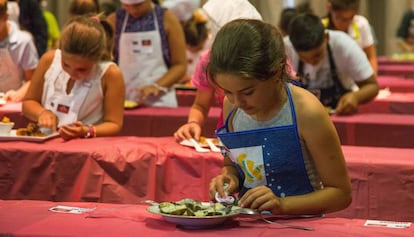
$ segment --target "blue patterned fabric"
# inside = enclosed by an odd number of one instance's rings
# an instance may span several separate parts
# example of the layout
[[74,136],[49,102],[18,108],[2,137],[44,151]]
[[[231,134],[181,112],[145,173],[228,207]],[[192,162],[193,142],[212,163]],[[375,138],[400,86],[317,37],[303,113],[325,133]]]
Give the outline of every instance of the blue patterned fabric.
[[286,88],[291,109],[293,124],[284,126],[278,126],[266,128],[233,132],[229,132],[228,127],[229,119],[233,116],[229,115],[224,126],[218,129],[217,135],[227,150],[229,156],[235,164],[241,175],[240,182],[243,186],[238,194],[241,196],[250,188],[261,185],[265,185],[270,188],[277,196],[281,197],[305,194],[314,191],[307,174],[304,163],[297,127],[293,102],[291,97],[290,90]]
[[[151,12],[143,16],[138,19],[132,17],[128,17],[127,24],[125,28],[125,32],[139,32],[150,31],[155,29],[155,23],[153,14]],[[155,4],[154,9],[158,22],[159,31],[162,43],[163,58],[168,67],[171,65],[170,55],[168,41],[166,32],[164,26],[164,14],[166,10]],[[114,37],[115,41],[114,50],[114,54],[115,62],[119,63],[118,62],[119,56],[119,41],[121,33],[124,19],[128,13],[123,8],[116,11],[116,18],[115,35]]]

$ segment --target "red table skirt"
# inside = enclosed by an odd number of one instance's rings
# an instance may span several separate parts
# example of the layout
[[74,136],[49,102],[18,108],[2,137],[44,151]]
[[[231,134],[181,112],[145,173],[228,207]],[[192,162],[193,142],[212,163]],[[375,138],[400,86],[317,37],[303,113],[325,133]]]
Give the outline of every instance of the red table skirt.
[[[145,205],[127,205],[84,203],[71,202],[67,203],[60,203],[40,201],[0,201],[0,235],[9,236],[83,236],[121,236],[125,237],[132,236],[170,237],[201,236],[208,237],[236,235],[240,237],[265,236],[294,236],[343,237],[355,236],[362,237],[414,237],[414,226],[402,229],[368,226],[364,226],[365,220],[361,219],[330,218],[324,217],[304,219],[292,219],[288,220],[272,219],[278,223],[307,226],[314,229],[314,231],[307,231],[287,228],[277,224],[268,224],[261,220],[237,217],[229,219],[220,225],[202,229],[187,229],[165,221],[161,216],[147,212]],[[96,207],[96,211],[91,213],[76,214],[56,213],[47,210],[57,204],[78,207]],[[92,215],[96,218],[85,218]]]
[[[208,187],[211,179],[221,172],[222,158],[221,153],[198,153],[193,148],[179,145],[170,137],[156,138],[120,137],[110,138],[77,139],[65,142],[60,137],[42,143],[22,142],[0,142],[0,199],[26,199],[60,201],[102,202],[109,203],[137,203],[146,199],[161,201],[172,201],[188,198],[203,200],[209,200]],[[401,220],[414,220],[414,214],[409,207],[414,206],[414,149],[382,148],[343,146],[344,153],[353,189],[353,202],[349,208],[332,216],[338,217]]]
[[406,78],[399,76],[380,75],[377,79],[379,85],[381,89],[388,88],[389,88],[391,92],[414,92],[414,79],[412,78]]

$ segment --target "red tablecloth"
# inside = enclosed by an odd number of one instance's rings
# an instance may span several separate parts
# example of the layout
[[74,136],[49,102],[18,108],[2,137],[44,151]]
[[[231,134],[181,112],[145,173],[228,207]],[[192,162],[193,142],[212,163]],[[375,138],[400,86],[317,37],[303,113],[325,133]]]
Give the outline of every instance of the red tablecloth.
[[[188,116],[190,107],[167,108],[163,107],[144,107],[131,110],[126,110],[124,114],[124,126],[120,135],[129,136],[148,136],[153,137],[172,136],[177,129],[188,121]],[[208,118],[203,127],[203,136],[210,137],[215,136],[215,131],[221,112],[221,108],[217,107],[212,107],[209,112]]]
[[410,64],[401,64],[387,65],[383,65],[379,64],[378,67],[378,75],[382,75],[399,76],[403,77],[412,78],[414,77],[414,65]]
[[[79,139],[66,142],[58,138],[41,143],[21,142],[0,142],[0,199],[28,199],[58,201],[76,201],[122,203],[136,203],[145,199],[164,201],[177,200],[188,197],[201,200],[209,200],[208,187],[210,180],[220,172],[222,158],[220,153],[197,153],[191,148],[179,145],[171,137],[155,138],[123,137]],[[353,202],[349,208],[336,214],[336,217],[405,220],[414,220],[414,213],[406,208],[414,205],[414,149],[379,148],[343,146],[353,188]]]
[[381,89],[385,88],[389,88],[391,92],[414,92],[414,79],[408,79],[403,77],[397,76],[391,76],[386,75],[382,76],[378,76],[377,80],[379,85]]
[[[177,97],[178,105],[183,107],[188,106],[192,106],[194,102],[196,94],[196,91],[194,90],[177,90],[176,93]],[[216,106],[215,107],[219,106],[215,98],[213,98],[212,102],[212,106]]]
[[[119,135],[124,136],[160,137],[163,136],[172,136],[177,129],[188,121],[188,117],[190,106],[173,108],[159,107],[141,107],[129,110],[125,110],[124,115],[124,127]],[[4,116],[8,116],[15,124],[15,128],[27,127],[29,120],[24,117],[21,111],[21,103],[8,103],[5,105],[0,107],[0,119]],[[209,112],[209,116],[204,125],[203,133],[202,136],[211,137],[215,136],[215,131],[219,118],[221,115],[221,108],[217,107],[212,107]]]
[[377,98],[370,102],[362,105],[360,105],[358,109],[359,113],[387,113],[410,114],[414,114],[414,92],[391,92],[389,96],[382,98],[377,97]]
[[[276,222],[295,225],[300,225],[313,228],[314,232],[287,228],[276,224],[267,224],[260,220],[255,220],[251,218],[233,218],[218,226],[205,229],[186,229],[165,221],[158,215],[147,212],[145,205],[134,205],[96,204],[96,218],[84,218],[94,213],[73,214],[55,213],[48,211],[48,209],[59,204],[81,207],[94,207],[94,203],[59,203],[40,201],[0,201],[0,235],[9,236],[103,236],[143,236],[162,237],[167,236],[171,237],[178,236],[203,236],[207,237],[236,235],[240,237],[265,236],[290,236],[347,237],[351,236],[366,237],[406,237],[414,235],[414,227],[400,229],[368,226],[364,226],[365,220],[361,219],[328,218],[326,217],[305,219],[275,220]],[[104,212],[99,215],[99,211]]]
[[376,113],[359,113],[351,116],[336,116],[334,115],[331,117],[337,130],[343,145],[371,146],[384,147],[414,148],[414,141],[413,137],[414,133],[414,114],[398,114]]

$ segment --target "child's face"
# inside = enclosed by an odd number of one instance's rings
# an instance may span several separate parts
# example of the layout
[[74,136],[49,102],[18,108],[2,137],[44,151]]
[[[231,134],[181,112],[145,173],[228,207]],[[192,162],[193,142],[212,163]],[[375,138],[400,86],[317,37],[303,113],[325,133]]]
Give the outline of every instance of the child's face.
[[336,29],[342,31],[347,32],[350,25],[351,25],[354,15],[356,14],[354,10],[343,10],[339,11],[331,11],[332,20],[334,25]]
[[219,87],[223,89],[225,94],[229,101],[237,107],[241,109],[246,113],[252,116],[253,115],[262,114],[267,111],[273,105],[278,102],[277,94],[278,94],[277,87],[277,81],[273,78],[265,80],[249,79],[245,79],[233,74],[217,74],[215,77],[215,81]]
[[128,14],[135,18],[138,18],[144,15],[152,9],[151,0],[145,0],[144,2],[135,4],[122,4],[123,8],[125,9]]
[[87,78],[91,73],[94,68],[96,61],[89,59],[76,55],[66,53],[62,51],[62,58],[61,62],[63,70],[69,74],[71,78],[72,79],[77,80],[81,80]]
[[300,51],[299,50],[298,55],[303,62],[307,64],[310,64],[314,66],[318,64],[325,56],[326,52],[326,39],[321,45],[313,49],[306,51]]

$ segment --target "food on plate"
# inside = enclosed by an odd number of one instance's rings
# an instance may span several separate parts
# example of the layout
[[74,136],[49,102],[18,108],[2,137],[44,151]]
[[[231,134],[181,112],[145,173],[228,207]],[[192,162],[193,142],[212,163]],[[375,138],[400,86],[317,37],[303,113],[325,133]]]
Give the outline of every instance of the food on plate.
[[8,116],[3,116],[2,120],[1,121],[1,122],[6,123],[10,123],[11,122],[10,118],[6,117]]
[[47,135],[41,131],[39,126],[37,124],[30,122],[27,126],[26,128],[18,128],[16,131],[16,135],[19,136],[29,136],[44,137]]
[[124,108],[134,108],[138,106],[138,103],[136,101],[126,100],[124,102]]
[[159,204],[159,208],[161,213],[172,215],[187,216],[203,217],[210,216],[216,216],[225,215],[229,213],[231,209],[227,207],[220,203],[207,203],[191,199],[183,199],[176,202],[163,202]]
[[206,140],[206,139],[210,139],[214,145],[219,146],[220,144],[219,140],[215,138],[207,138],[203,136],[201,136],[199,141],[200,145],[205,146],[209,145],[208,144]]

